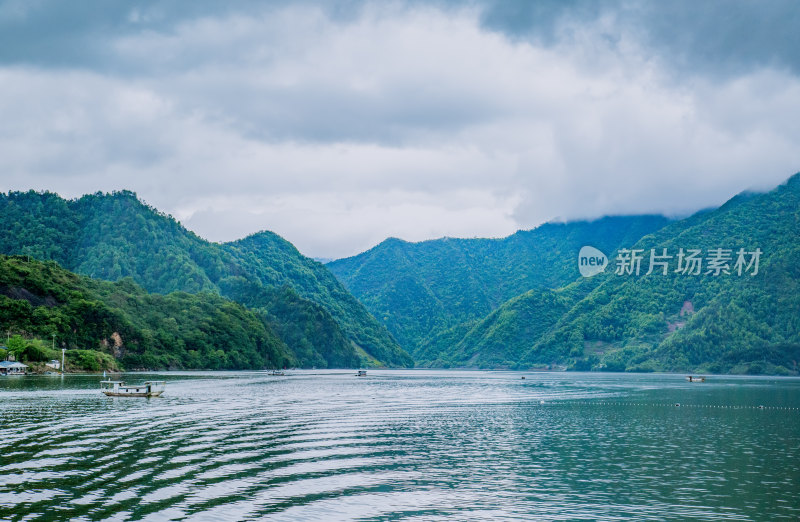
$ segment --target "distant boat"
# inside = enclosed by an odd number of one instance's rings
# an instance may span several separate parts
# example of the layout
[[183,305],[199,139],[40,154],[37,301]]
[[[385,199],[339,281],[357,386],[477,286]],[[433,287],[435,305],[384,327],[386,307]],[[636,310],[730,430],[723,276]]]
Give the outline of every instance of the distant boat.
[[691,376],[691,375],[686,377],[687,382],[705,382],[705,377],[703,376]]
[[269,375],[274,376],[285,376],[285,372],[281,370],[272,370]]
[[358,370],[357,374],[355,375],[358,377],[363,377],[367,376],[367,371],[365,370]]
[[140,385],[127,385],[122,381],[117,381],[105,380],[100,382],[101,386],[101,391],[108,396],[131,397],[158,397],[164,392],[165,386],[165,381],[147,381]]

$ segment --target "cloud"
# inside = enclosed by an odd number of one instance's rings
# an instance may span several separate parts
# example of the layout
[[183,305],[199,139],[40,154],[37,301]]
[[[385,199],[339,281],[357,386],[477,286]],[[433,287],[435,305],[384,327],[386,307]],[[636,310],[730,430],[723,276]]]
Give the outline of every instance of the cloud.
[[232,231],[237,236],[242,237],[263,227],[263,223],[274,223],[273,231],[289,238],[296,238],[294,244],[303,252],[330,252],[340,255],[347,255],[367,249],[386,238],[393,236],[415,241],[444,236],[469,237],[491,237],[508,235],[518,228],[511,216],[516,201],[515,197],[499,198],[482,191],[453,189],[445,192],[409,192],[401,190],[368,190],[309,193],[300,195],[252,196],[241,196],[233,198],[210,198],[197,211],[194,205],[178,214],[188,216],[184,221],[190,228],[207,230],[209,239],[221,241],[229,239]]
[[[514,25],[510,14],[497,13],[502,4],[439,5],[354,3],[335,10],[312,2],[264,7],[241,3],[232,8],[202,2],[186,13],[168,12],[156,2],[109,9],[84,21],[85,41],[63,51],[58,65],[33,52],[14,61],[0,51],[0,125],[1,189],[52,189],[67,196],[126,187],[212,241],[232,240],[261,229],[275,230],[311,256],[337,257],[356,253],[391,235],[413,240],[442,236],[500,236],[553,219],[591,218],[606,214],[650,212],[682,214],[720,203],[740,190],[775,185],[799,169],[800,81],[785,54],[758,36],[766,60],[726,71],[684,67],[680,51],[665,47],[658,34],[632,25],[631,19],[651,20],[651,8],[634,2],[612,11],[604,4],[540,4],[539,15]],[[36,4],[0,4],[0,24],[44,23]],[[81,44],[101,51],[82,53]]]
[[604,0],[486,0],[477,3],[482,6],[481,17],[482,26],[515,39],[523,39],[542,46],[558,45],[589,26],[603,26],[601,38],[611,43],[633,37],[644,51],[661,58],[667,68],[679,74],[700,74],[727,77],[743,74],[754,68],[768,67],[790,71],[794,75],[800,74],[800,33],[796,30],[800,22],[800,9],[794,0],[773,0],[767,5],[746,0],[711,0],[700,2],[689,0],[672,0],[668,2],[650,2],[643,0],[608,1]]

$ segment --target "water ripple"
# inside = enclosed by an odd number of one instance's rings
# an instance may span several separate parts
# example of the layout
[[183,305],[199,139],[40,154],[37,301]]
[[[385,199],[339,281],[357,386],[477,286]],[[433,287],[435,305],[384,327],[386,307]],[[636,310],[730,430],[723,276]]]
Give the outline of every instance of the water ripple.
[[0,462],[0,520],[239,520],[267,518],[277,520],[485,520],[666,519],[747,520],[799,519],[800,435],[800,380],[716,378],[701,386],[685,384],[681,376],[529,374],[522,380],[512,372],[370,372],[370,377],[355,379],[351,372],[299,372],[278,379],[262,373],[166,374],[168,392],[158,400],[107,398],[96,392],[98,377],[78,376],[61,379],[0,381],[0,426],[6,451]]

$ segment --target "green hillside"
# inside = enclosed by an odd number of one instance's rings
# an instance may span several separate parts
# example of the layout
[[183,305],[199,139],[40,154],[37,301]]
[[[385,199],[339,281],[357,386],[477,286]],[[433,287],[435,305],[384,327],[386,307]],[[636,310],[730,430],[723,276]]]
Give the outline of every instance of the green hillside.
[[[267,231],[221,246],[202,240],[170,218],[140,203],[133,194],[93,195],[68,202],[49,192],[0,194],[4,231],[0,236],[0,251],[53,260],[93,278],[118,281],[114,284],[68,273],[52,262],[5,258],[0,280],[0,322],[32,336],[56,336],[71,347],[88,347],[114,357],[128,367],[178,368],[201,367],[240,368],[287,364],[323,367],[350,367],[364,363],[410,366],[413,360],[395,343],[392,334],[409,348],[419,366],[529,369],[545,367],[603,371],[665,371],[797,374],[800,349],[800,180],[800,173],[769,193],[738,195],[720,207],[674,222],[658,216],[608,217],[596,221],[546,225],[501,239],[442,239],[413,244],[391,238],[363,254],[324,265],[302,256],[290,243]],[[577,251],[586,244],[608,254],[609,268],[592,278],[581,278],[577,269]],[[617,259],[627,249],[641,250],[641,273],[616,274]],[[697,274],[678,271],[678,252],[698,249],[703,266]],[[715,275],[709,263],[715,249],[727,249],[723,272]],[[666,265],[647,274],[651,252],[667,252]],[[741,275],[736,264],[739,248],[745,255]],[[758,268],[745,266],[759,250]]]
[[541,337],[554,325],[569,308],[573,302],[568,293],[542,289],[529,291],[510,300],[481,320],[470,323],[464,323],[448,330],[426,342],[420,349],[417,356],[418,365],[428,367],[458,367],[503,368],[515,367],[530,348],[529,339]]
[[[631,246],[648,251],[654,247],[660,253],[664,247],[674,254],[681,249],[696,248],[706,252],[719,248],[731,249],[730,275],[706,274],[707,266],[696,276],[674,272],[678,261],[673,259],[666,276],[657,271],[649,275],[619,276],[610,271],[597,277],[597,287],[571,309],[548,334],[533,342],[521,364],[572,360],[580,366],[611,369],[688,371],[696,369],[718,372],[796,372],[800,354],[800,189],[799,174],[768,194],[744,194],[736,197],[718,209],[672,224]],[[738,248],[749,252],[761,249],[758,275],[745,272],[739,277],[734,268]]]
[[413,366],[413,360],[397,343],[388,332],[367,310],[336,278],[324,265],[301,255],[291,243],[271,232],[262,232],[222,246],[236,261],[236,266],[246,274],[253,276],[262,285],[268,287],[290,286],[300,297],[321,305],[332,316],[348,339],[375,359],[397,366]]
[[660,216],[634,216],[630,217],[608,217],[591,222],[549,223],[528,231],[521,231],[502,239],[458,239],[448,238],[412,243],[392,238],[357,256],[331,262],[327,266],[416,359],[428,360],[432,339],[463,323],[468,323],[483,318],[509,299],[533,289],[555,289],[572,281],[578,276],[573,253],[584,244],[591,244],[608,252],[615,250],[618,245],[634,243],[637,239],[666,225],[670,221]]
[[[91,361],[91,351],[107,355],[93,360],[100,362],[107,360],[118,361],[125,369],[254,369],[302,365],[310,363],[294,353],[275,333],[267,317],[248,310],[243,306],[212,293],[191,294],[178,292],[165,295],[149,294],[130,279],[113,282],[98,281],[66,271],[53,261],[41,262],[21,257],[0,256],[0,325],[22,338],[37,337],[50,340],[54,334],[57,348],[67,347],[70,359],[76,354]],[[23,355],[24,359],[33,362],[61,357],[32,343]],[[84,361],[84,368],[99,370],[112,368],[94,367]]]
[[[590,279],[581,279],[556,293],[572,304],[552,323],[554,308],[535,292],[515,297],[466,331],[448,347],[435,344],[430,364],[493,367],[569,366],[573,369],[619,371],[694,371],[748,373],[797,373],[800,359],[800,187],[800,175],[795,175],[785,184],[766,194],[741,194],[718,209],[678,221],[623,247],[642,249],[645,255],[640,275],[615,275],[616,263],[612,255],[607,271]],[[731,249],[730,274],[706,274],[707,266],[697,275],[676,273],[679,248],[701,250],[705,253],[718,248]],[[761,249],[758,275],[736,274],[735,263],[739,247],[749,252]],[[664,248],[673,255],[665,276],[660,267],[647,276],[650,248],[661,254]],[[460,355],[466,348],[474,352],[469,360]],[[571,257],[576,262],[577,248]],[[509,352],[520,357],[508,357]]]
[[[767,194],[742,193],[717,209],[702,212],[677,222],[653,217],[607,218],[597,221],[544,226],[499,240],[463,240],[445,239],[413,244],[391,239],[369,251],[328,265],[386,326],[413,351],[418,366],[504,368],[548,367],[606,371],[691,371],[747,373],[798,373],[800,350],[800,173]],[[727,274],[713,275],[705,264],[698,275],[676,273],[679,249],[699,249],[706,264],[714,249],[728,249]],[[577,254],[582,245],[593,245],[610,256],[608,270],[588,280],[578,275]],[[616,275],[618,249],[642,249],[641,274]],[[748,254],[760,248],[759,273],[737,275],[735,265],[739,248]],[[647,276],[651,250],[669,255],[666,275],[661,266]]]
[[[132,192],[87,195],[76,200],[64,200],[55,194],[31,192],[0,194],[0,253],[27,255],[37,259],[54,260],[71,271],[112,282],[130,276],[149,292],[165,294],[176,291],[222,293],[238,287],[239,280],[263,289],[258,295],[266,300],[248,305],[270,314],[284,340],[293,349],[320,352],[310,359],[331,359],[356,366],[356,360],[395,366],[408,366],[414,363],[388,333],[366,310],[322,265],[303,256],[290,244],[275,234],[263,232],[234,243],[218,244],[205,241],[183,227],[175,220],[142,203]],[[320,323],[336,329],[338,333],[327,332],[325,338],[335,345],[322,345],[309,333],[319,331]],[[306,324],[302,322],[313,317],[319,319]],[[273,291],[287,287],[293,292]]]

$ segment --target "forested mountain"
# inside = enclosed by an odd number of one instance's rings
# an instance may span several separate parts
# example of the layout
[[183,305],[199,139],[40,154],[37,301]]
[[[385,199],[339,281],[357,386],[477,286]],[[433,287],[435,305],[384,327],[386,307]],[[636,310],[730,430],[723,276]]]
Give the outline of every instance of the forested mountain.
[[[597,286],[564,315],[550,332],[535,342],[522,360],[522,365],[576,357],[577,364],[610,369],[666,369],[675,370],[706,369],[717,372],[746,371],[750,373],[796,371],[800,353],[800,173],[768,194],[741,194],[716,210],[670,225],[637,243],[633,248],[676,254],[682,249],[701,249],[706,262],[697,276],[676,272],[678,259],[672,259],[667,275],[657,272],[639,276],[618,276],[612,271],[598,276]],[[738,276],[735,265],[739,248],[747,252],[761,251],[757,275],[752,275],[754,267]],[[729,274],[709,272],[708,258],[719,248],[730,250]]]
[[[92,279],[64,270],[55,262],[28,261],[26,257],[8,257],[0,255],[0,324],[13,333],[49,339],[54,335],[58,347],[70,348],[70,357],[77,350],[94,350],[108,355],[128,369],[180,369],[184,368],[241,369],[277,368],[311,363],[301,354],[295,354],[276,334],[267,316],[248,310],[243,306],[213,293],[192,294],[177,292],[165,295],[149,294],[128,278],[114,283]],[[26,355],[26,360],[60,358],[60,350],[50,354],[40,349]],[[328,354],[332,364],[354,362],[336,360],[336,354]]]
[[[125,192],[66,201],[51,193],[0,193],[0,251],[51,260],[86,275],[119,282],[105,282],[71,274],[54,263],[0,258],[0,323],[37,336],[53,333],[70,346],[90,346],[115,355],[129,367],[205,367],[236,368],[286,365],[337,367],[368,363],[408,366],[414,363],[390,336],[390,331],[409,348],[420,366],[502,368],[564,368],[609,371],[683,371],[797,374],[800,353],[800,180],[800,173],[769,193],[738,195],[722,206],[675,222],[659,216],[609,217],[596,221],[546,225],[501,239],[442,239],[413,244],[391,238],[363,254],[324,265],[300,255],[290,243],[267,231],[227,244],[208,243]],[[608,255],[608,269],[589,279],[578,275],[577,251],[587,244]],[[631,250],[641,255],[639,273],[632,268]],[[381,326],[367,310],[375,314],[388,329]],[[700,266],[692,269],[690,254]],[[366,308],[344,288],[361,298]]]
[[149,292],[166,294],[173,291],[218,293],[236,299],[246,294],[249,306],[269,315],[276,329],[290,348],[308,353],[306,360],[314,360],[325,367],[324,351],[339,353],[336,361],[350,361],[346,364],[353,367],[355,358],[373,364],[408,366],[414,363],[386,330],[322,265],[301,255],[292,245],[275,234],[263,232],[237,242],[225,244],[210,243],[182,227],[177,221],[144,204],[132,192],[87,195],[76,200],[64,200],[55,194],[31,192],[0,194],[0,253],[27,255],[37,259],[53,260],[68,269],[91,277],[114,281],[130,276]]
[[521,231],[502,239],[458,239],[448,238],[412,243],[392,238],[357,256],[332,262],[327,265],[352,293],[361,300],[415,358],[429,361],[430,345],[437,336],[452,334],[451,328],[463,330],[463,324],[483,318],[508,300],[532,289],[555,289],[571,282],[578,276],[574,254],[582,245],[591,244],[610,254],[620,245],[632,244],[641,237],[666,225],[670,221],[662,216],[631,216],[627,217],[606,217],[592,222],[549,223],[528,231]]
[[[427,342],[420,353],[420,365],[530,368],[528,367],[562,365],[577,369],[628,371],[696,371],[750,373],[797,373],[800,356],[800,173],[767,194],[740,194],[718,209],[669,224],[636,242],[622,243],[620,247],[642,250],[641,274],[616,274],[617,262],[609,251],[609,269],[591,279],[580,279],[555,292],[532,291],[509,300],[482,320],[463,325]],[[685,273],[686,259],[680,271],[677,257],[682,248],[687,255],[690,249],[700,249],[702,264],[699,274]],[[648,275],[651,248],[658,255],[668,254],[666,275],[660,265]],[[717,249],[727,249],[724,267],[717,276],[711,263]],[[748,267],[757,249],[761,251],[756,275],[754,263]],[[736,265],[739,248],[744,250],[740,276]],[[570,257],[577,265],[577,248]]]
[[237,241],[223,245],[226,252],[233,256],[237,266],[247,274],[255,277],[256,281],[266,287],[290,286],[299,296],[322,306],[335,320],[347,338],[352,340],[356,346],[364,349],[371,358],[394,365],[413,366],[413,360],[397,343],[388,332],[367,310],[336,278],[324,265],[301,255],[291,243],[271,232],[262,232]]
[[573,302],[568,292],[562,292],[545,289],[534,289],[511,299],[482,319],[460,324],[424,341],[417,351],[416,359],[419,365],[427,366],[498,368],[516,368],[530,347],[530,339],[536,339],[547,333],[568,310]]

